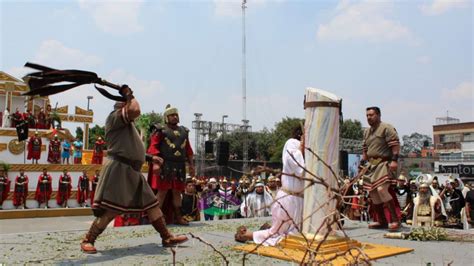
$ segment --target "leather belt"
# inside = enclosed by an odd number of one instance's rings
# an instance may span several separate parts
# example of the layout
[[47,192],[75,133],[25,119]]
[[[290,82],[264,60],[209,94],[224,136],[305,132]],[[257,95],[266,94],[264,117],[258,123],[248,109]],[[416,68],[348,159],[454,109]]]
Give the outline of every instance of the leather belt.
[[135,160],[131,160],[127,158],[117,155],[113,155],[109,154],[108,157],[110,159],[128,165],[134,169],[136,171],[140,172],[142,167],[143,163],[142,161]]
[[371,165],[377,165],[382,162],[388,161],[391,159],[387,157],[371,157],[373,158],[369,158],[369,160],[368,160]]

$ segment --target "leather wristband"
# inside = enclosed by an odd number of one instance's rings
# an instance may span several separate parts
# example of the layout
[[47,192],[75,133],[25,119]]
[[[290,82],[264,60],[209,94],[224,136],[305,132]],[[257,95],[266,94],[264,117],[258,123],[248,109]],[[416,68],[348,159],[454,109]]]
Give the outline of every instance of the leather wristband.
[[153,155],[147,154],[145,156],[145,161],[151,163],[153,160]]

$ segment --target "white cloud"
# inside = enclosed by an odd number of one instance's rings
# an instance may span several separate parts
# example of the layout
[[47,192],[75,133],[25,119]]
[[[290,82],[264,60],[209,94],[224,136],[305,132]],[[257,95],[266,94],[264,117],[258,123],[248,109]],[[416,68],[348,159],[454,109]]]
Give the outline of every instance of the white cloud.
[[419,56],[418,58],[417,56],[416,62],[420,64],[430,64],[431,62],[431,57],[427,56]]
[[143,31],[143,27],[138,20],[140,9],[143,4],[144,0],[122,0],[118,1],[106,0],[101,1],[85,0],[79,0],[79,4],[80,8],[90,13],[92,16],[97,26],[104,32],[116,35],[126,35],[132,33]]
[[320,40],[335,40],[342,41],[354,39],[359,39],[373,41],[390,41],[402,39],[413,41],[413,36],[409,29],[404,26],[399,22],[385,17],[393,8],[393,4],[390,2],[382,1],[378,2],[372,1],[365,1],[354,3],[347,1],[341,1],[335,9],[335,15],[328,23],[319,25],[317,32],[317,38]]
[[420,7],[420,8],[422,12],[423,13],[427,15],[439,15],[449,11],[450,10],[457,8],[465,8],[469,7],[469,1],[465,0],[433,0],[431,4],[425,4]]
[[474,88],[472,82],[470,82],[466,81],[461,83],[456,87],[452,89],[443,89],[442,92],[442,98],[447,100],[454,101],[469,101],[473,106],[474,104]]
[[80,50],[73,48],[68,47],[59,41],[55,40],[47,40],[42,42],[38,51],[32,61],[32,62],[42,64],[56,68],[88,68],[97,66],[102,63],[102,59],[97,56],[88,54]]

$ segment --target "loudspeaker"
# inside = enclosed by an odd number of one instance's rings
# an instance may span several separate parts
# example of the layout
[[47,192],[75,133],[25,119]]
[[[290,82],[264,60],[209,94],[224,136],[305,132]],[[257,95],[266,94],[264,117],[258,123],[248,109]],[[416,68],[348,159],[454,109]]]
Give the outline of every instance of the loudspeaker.
[[208,154],[212,154],[214,150],[214,145],[213,141],[205,141],[205,153]]
[[340,170],[342,170],[344,174],[344,175],[348,176],[348,157],[348,152],[343,150],[341,150],[339,154],[339,160]]
[[225,141],[221,141],[217,143],[217,151],[216,155],[217,161],[217,165],[222,166],[226,166],[228,162],[229,158],[229,142]]

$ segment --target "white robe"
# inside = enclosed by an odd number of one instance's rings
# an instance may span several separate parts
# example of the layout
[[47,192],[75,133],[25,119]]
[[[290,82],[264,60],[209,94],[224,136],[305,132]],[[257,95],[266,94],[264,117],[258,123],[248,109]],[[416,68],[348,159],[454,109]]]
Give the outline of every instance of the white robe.
[[[303,205],[303,199],[304,198],[292,195],[288,195],[285,191],[298,192],[302,192],[304,188],[304,181],[289,175],[295,175],[300,177],[304,176],[304,170],[297,163],[304,167],[304,160],[301,151],[299,150],[300,142],[295,139],[291,139],[286,142],[282,155],[283,167],[283,174],[281,178],[283,188],[278,191],[276,199],[272,206],[272,225],[270,229],[262,230],[254,232],[253,239],[256,244],[261,244],[262,242],[264,246],[275,246],[285,235],[298,233],[298,229],[302,227]],[[295,161],[288,153],[288,150],[295,157]],[[293,223],[290,218],[294,221]]]
[[[268,192],[264,190],[263,195],[258,195],[255,191],[249,194],[246,199],[241,205],[241,213],[244,217],[248,218],[255,217],[265,217],[271,215],[271,207],[273,200],[272,196]],[[244,209],[247,208],[247,210]]]
[[2,126],[3,128],[7,128],[11,126],[10,115],[8,111],[9,110],[5,110],[3,114],[2,121]]

